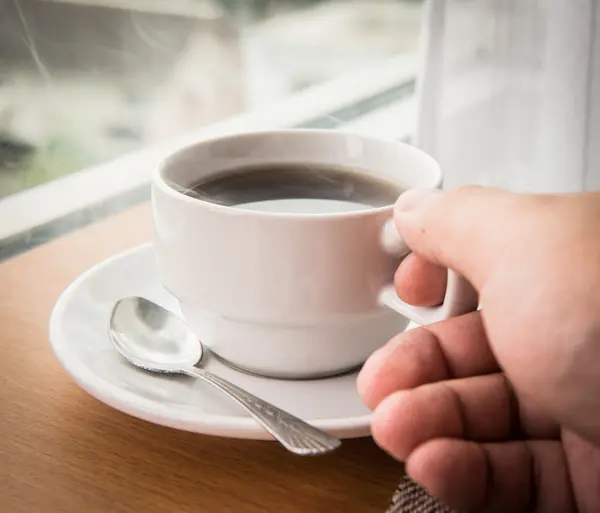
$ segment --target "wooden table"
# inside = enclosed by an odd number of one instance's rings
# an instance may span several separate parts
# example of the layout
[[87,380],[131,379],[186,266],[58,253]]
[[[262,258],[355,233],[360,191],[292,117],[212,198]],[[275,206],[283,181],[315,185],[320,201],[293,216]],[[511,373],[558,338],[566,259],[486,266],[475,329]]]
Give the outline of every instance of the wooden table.
[[150,231],[149,207],[143,205],[37,248],[0,264],[0,512],[5,513],[189,513],[301,513],[384,513],[392,493],[402,474],[402,466],[385,455],[368,439],[346,441],[340,451],[326,457],[302,458],[288,454],[275,443],[213,438],[165,428],[130,417],[99,402],[79,389],[54,358],[48,340],[48,325],[51,309],[62,291],[81,272],[110,255],[148,240]]

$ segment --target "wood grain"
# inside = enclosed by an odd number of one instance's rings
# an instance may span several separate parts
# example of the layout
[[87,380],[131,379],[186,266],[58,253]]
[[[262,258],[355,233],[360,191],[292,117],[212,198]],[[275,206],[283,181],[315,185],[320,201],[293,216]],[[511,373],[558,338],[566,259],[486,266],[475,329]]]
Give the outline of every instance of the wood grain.
[[100,403],[78,388],[55,360],[48,341],[47,329],[51,309],[62,291],[81,272],[110,255],[148,240],[150,232],[149,206],[143,205],[0,264],[0,511],[8,513],[79,513],[85,510],[91,513],[229,513],[236,512],[311,513],[383,513],[402,474],[401,466],[385,455],[368,439],[346,441],[338,453],[320,458],[301,458],[288,454],[275,443],[232,440],[202,436],[161,427],[127,416]]

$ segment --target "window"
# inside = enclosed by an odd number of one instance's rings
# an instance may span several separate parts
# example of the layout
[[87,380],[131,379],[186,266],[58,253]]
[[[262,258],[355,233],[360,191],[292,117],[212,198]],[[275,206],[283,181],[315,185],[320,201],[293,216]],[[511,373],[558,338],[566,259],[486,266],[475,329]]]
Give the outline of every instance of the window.
[[414,107],[406,100],[413,94],[417,44],[421,22],[422,0],[0,0],[0,255],[18,239],[31,246],[50,236],[44,231],[49,225],[55,234],[147,198],[151,168],[161,153],[187,140],[242,128],[317,127],[378,131],[404,138],[409,131]]

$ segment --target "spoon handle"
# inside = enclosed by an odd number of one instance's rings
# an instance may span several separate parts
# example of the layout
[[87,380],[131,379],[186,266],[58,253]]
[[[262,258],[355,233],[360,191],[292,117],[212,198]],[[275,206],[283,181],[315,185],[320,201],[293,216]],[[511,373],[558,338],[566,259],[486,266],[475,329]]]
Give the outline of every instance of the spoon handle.
[[341,445],[341,440],[286,412],[242,389],[230,382],[220,377],[202,369],[186,369],[184,373],[208,382],[235,401],[247,411],[258,423],[287,449],[292,452],[299,455],[316,455],[323,454],[333,451]]

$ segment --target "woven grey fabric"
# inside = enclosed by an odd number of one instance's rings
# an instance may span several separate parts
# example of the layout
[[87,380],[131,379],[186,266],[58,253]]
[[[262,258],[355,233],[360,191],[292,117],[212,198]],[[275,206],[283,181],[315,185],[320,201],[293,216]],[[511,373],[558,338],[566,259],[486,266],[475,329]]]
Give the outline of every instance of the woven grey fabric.
[[399,485],[392,499],[392,502],[387,513],[457,513],[452,510],[428,494],[426,490],[406,476],[405,476]]

